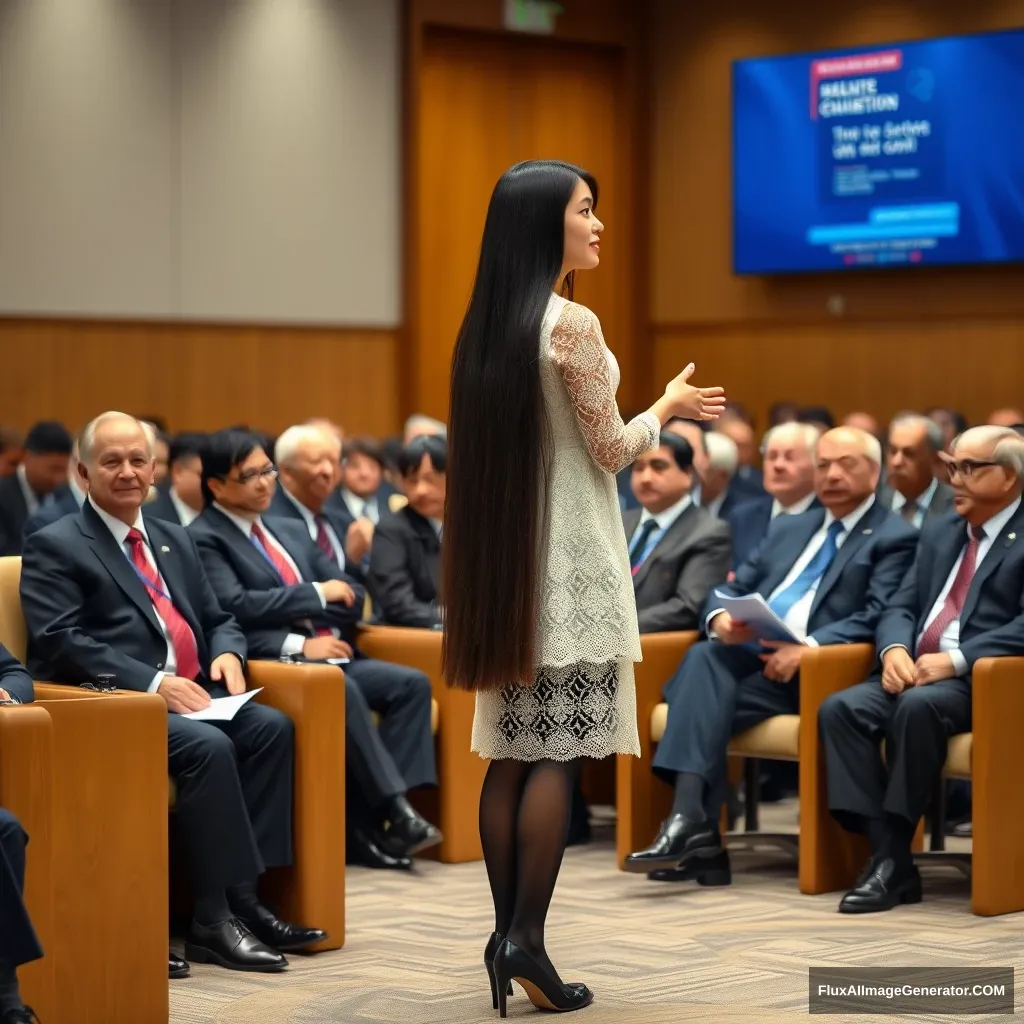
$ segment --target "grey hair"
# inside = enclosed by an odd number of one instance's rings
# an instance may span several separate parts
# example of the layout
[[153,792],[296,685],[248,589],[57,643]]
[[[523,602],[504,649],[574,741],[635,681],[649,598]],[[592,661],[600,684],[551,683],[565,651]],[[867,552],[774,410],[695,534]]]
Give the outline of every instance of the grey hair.
[[813,458],[820,433],[817,428],[810,424],[792,421],[778,424],[768,430],[764,436],[761,449],[763,455],[771,443],[782,436],[791,434],[804,443],[811,457]]
[[974,439],[993,444],[992,461],[1008,469],[1019,479],[1024,477],[1024,439],[1013,428],[987,425],[982,425],[971,428],[954,438],[950,449],[955,452],[960,441],[969,435]]
[[738,465],[738,448],[734,441],[726,435],[719,432],[711,431],[706,433],[704,438],[708,459],[709,468],[723,471],[732,476],[736,472]]
[[293,463],[302,447],[307,444],[327,442],[340,455],[342,446],[335,433],[325,426],[303,424],[289,427],[277,438],[274,449],[274,459],[280,465],[288,465]]
[[78,440],[78,453],[80,462],[88,464],[93,460],[94,454],[93,448],[97,429],[108,421],[115,419],[127,420],[137,425],[145,437],[148,454],[152,458],[155,454],[155,431],[150,425],[129,414],[117,411],[106,411],[87,423],[80,433]]
[[406,437],[412,431],[421,431],[425,433],[434,434],[443,437],[447,437],[447,428],[445,423],[437,419],[421,414],[414,414],[405,421],[403,432]]
[[893,418],[890,424],[890,430],[897,425],[906,425],[919,427],[924,429],[927,444],[933,453],[938,453],[944,449],[944,441],[942,428],[931,418],[915,412],[909,411],[899,413]]

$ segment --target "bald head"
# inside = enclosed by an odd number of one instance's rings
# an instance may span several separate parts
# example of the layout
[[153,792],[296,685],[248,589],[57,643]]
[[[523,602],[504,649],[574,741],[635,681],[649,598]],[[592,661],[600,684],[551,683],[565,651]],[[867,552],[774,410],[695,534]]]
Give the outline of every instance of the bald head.
[[858,428],[843,426],[825,432],[819,439],[816,450],[815,467],[815,488],[820,501],[839,519],[852,512],[873,494],[878,484],[881,460],[881,447],[876,437]]

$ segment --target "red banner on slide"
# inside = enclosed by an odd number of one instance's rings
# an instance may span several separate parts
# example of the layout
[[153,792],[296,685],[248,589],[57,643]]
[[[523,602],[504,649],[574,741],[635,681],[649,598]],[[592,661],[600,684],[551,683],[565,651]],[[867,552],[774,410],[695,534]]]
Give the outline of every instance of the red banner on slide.
[[867,74],[896,71],[902,67],[902,50],[889,50],[865,54],[814,60],[811,64],[811,83],[810,96],[811,118],[817,120],[818,100],[818,86],[821,80],[832,78],[858,77]]

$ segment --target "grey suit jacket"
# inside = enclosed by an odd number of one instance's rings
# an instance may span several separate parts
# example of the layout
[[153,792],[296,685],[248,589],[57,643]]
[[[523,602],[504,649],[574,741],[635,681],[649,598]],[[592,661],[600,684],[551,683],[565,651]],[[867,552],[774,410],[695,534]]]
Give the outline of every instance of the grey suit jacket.
[[[731,531],[726,523],[703,508],[690,505],[678,517],[666,532],[633,578],[640,633],[697,629],[699,625],[700,613],[712,587],[726,581],[731,561]],[[642,509],[636,508],[624,512],[623,521],[628,543],[640,521]]]
[[[939,481],[925,515],[925,522],[944,515],[955,510],[953,502],[953,492],[950,486]],[[891,509],[894,490],[890,485],[886,484],[879,489],[879,500],[886,509]]]

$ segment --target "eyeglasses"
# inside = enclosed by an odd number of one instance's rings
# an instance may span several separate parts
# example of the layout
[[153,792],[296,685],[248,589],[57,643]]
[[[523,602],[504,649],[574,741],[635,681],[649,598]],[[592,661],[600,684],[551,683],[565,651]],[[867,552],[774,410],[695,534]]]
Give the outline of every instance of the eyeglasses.
[[244,486],[259,478],[270,480],[275,480],[278,476],[278,470],[274,467],[268,467],[261,470],[252,470],[241,473],[232,481],[231,478],[227,478],[228,482],[236,482]]
[[981,460],[967,459],[957,460],[940,452],[940,457],[944,464],[951,480],[958,475],[965,480],[972,477],[978,470],[1000,464],[991,460]]

